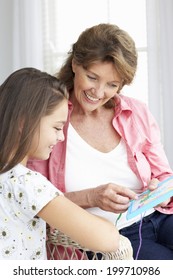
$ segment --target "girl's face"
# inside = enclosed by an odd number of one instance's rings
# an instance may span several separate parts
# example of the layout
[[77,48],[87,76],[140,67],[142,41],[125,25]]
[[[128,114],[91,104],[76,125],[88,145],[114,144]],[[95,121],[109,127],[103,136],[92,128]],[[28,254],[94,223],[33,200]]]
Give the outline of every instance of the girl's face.
[[68,104],[67,100],[63,100],[56,108],[52,113],[53,114],[45,116],[41,119],[39,131],[35,134],[35,135],[32,142],[32,149],[31,147],[32,152],[29,154],[29,158],[34,158],[44,160],[48,159],[54,147],[58,141],[63,141],[64,139],[63,127],[67,119],[68,109]]
[[79,65],[77,65],[73,60],[72,67],[73,71],[75,75],[74,76],[74,93],[72,96],[72,100],[73,104],[78,106],[85,112],[90,112],[96,110],[102,106],[110,99],[115,96],[120,86],[122,81],[120,77],[114,67],[113,63],[109,62],[96,62],[86,69]]

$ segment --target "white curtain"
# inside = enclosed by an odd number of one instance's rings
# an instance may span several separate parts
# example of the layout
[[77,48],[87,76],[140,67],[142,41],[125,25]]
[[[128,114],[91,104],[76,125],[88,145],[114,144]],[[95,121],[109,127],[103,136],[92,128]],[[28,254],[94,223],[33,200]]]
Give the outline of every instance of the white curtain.
[[147,23],[148,45],[148,68],[149,94],[148,98],[149,102],[149,106],[151,110],[156,118],[161,128],[163,141],[165,150],[171,166],[173,168],[173,124],[172,126],[173,118],[172,114],[173,110],[173,33],[172,29],[173,23],[173,0],[146,0],[147,4]]
[[35,67],[41,69],[43,68],[43,60],[42,41],[43,43],[42,36],[42,0],[13,0],[13,24],[12,28],[13,32],[13,70],[24,67]]

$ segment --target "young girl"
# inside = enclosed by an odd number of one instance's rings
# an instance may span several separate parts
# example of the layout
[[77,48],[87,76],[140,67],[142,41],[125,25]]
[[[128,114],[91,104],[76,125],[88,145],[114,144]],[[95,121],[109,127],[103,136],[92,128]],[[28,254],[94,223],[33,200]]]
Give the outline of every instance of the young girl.
[[68,95],[66,89],[59,80],[48,74],[33,68],[24,68],[12,73],[0,87],[0,178],[0,259],[8,260],[11,259],[46,259],[46,222],[52,227],[60,230],[82,245],[92,250],[113,251],[117,250],[119,242],[119,234],[115,227],[107,221],[93,215],[84,210],[69,200],[42,175],[27,168],[26,165],[28,158],[34,158],[44,160],[48,159],[53,148],[56,143],[64,140],[63,127],[66,121],[68,112]]

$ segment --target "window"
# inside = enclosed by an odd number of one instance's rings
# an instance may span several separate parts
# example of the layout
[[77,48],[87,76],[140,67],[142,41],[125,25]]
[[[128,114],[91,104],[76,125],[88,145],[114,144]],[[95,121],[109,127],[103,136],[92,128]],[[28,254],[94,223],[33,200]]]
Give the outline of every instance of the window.
[[123,88],[123,93],[133,97],[138,98],[147,103],[161,130],[162,141],[171,165],[173,167],[173,155],[172,151],[173,135],[172,123],[173,85],[173,69],[172,65],[173,35],[172,29],[173,21],[173,0],[162,1],[154,0],[36,0],[17,0],[13,1],[9,0],[4,0],[0,10],[1,16],[1,20],[4,32],[1,32],[2,42],[10,42],[0,44],[0,49],[2,56],[0,78],[1,83],[13,71],[19,68],[30,66],[45,70],[53,75],[56,72],[63,62],[67,53],[82,31],[86,28],[101,22],[108,22],[116,24],[127,31],[135,40],[139,55],[137,74],[132,85]]
[[147,46],[146,23],[146,0],[102,0],[86,0],[88,1],[75,0],[71,1],[67,0],[44,0],[44,9],[43,13],[44,17],[43,21],[44,23],[44,66],[45,70],[52,74],[58,71],[64,60],[68,51],[70,50],[71,46],[77,39],[80,33],[85,29],[93,25],[103,22],[107,22],[115,24],[129,33],[135,41],[138,52],[138,67],[136,76],[132,85],[123,87],[123,93],[148,103],[148,90],[147,57]]

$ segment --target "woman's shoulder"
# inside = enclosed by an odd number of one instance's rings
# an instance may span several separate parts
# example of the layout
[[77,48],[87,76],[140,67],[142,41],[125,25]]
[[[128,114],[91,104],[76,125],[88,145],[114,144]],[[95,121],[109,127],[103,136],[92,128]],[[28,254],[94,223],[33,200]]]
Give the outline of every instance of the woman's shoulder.
[[144,102],[138,99],[124,95],[125,94],[120,94],[119,97],[120,95],[120,99],[127,103],[129,106],[130,107],[138,107],[140,106],[142,108],[147,108],[147,104]]
[[130,97],[124,95],[120,95],[121,103],[126,108],[131,111],[131,116],[135,122],[141,126],[141,125],[147,129],[151,124],[158,128],[158,126],[157,122],[154,117],[147,104],[140,100]]
[[151,113],[149,109],[147,104],[142,101],[141,100],[126,96],[122,94],[121,93],[119,97],[120,97],[122,109],[123,109],[124,106],[125,109],[129,109],[132,113],[133,114],[137,117],[142,117],[142,118],[146,116],[148,119],[148,117],[150,118],[151,117]]

